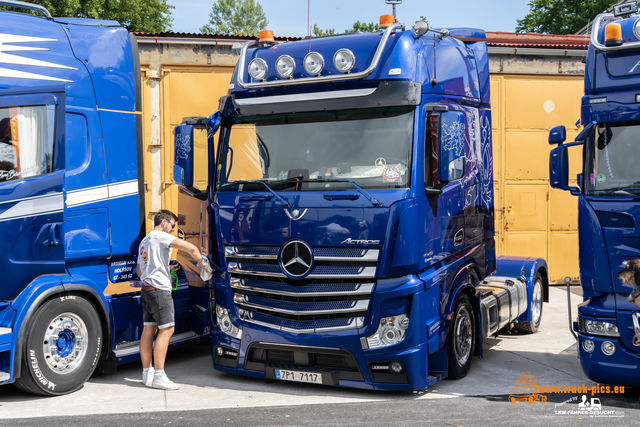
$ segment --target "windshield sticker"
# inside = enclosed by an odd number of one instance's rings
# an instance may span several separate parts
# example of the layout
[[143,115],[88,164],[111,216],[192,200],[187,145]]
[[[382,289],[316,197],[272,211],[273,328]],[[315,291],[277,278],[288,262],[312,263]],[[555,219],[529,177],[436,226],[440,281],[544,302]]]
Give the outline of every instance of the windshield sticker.
[[590,183],[591,185],[595,185],[596,182],[595,177],[595,173],[591,173],[590,176]]
[[605,175],[601,173],[602,174],[598,174],[596,178],[597,183],[604,183],[606,181],[606,177]]
[[395,182],[399,180],[401,174],[400,171],[396,165],[389,165],[384,168],[382,175],[385,181],[390,183]]

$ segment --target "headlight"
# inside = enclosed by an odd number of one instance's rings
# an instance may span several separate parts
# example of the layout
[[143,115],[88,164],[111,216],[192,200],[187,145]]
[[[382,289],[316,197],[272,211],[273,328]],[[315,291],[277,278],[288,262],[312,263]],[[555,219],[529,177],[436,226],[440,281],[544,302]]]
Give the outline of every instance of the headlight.
[[350,50],[346,49],[341,49],[336,52],[333,59],[334,65],[339,72],[348,73],[353,67],[355,63],[355,59],[354,55]]
[[367,343],[370,349],[373,349],[398,344],[404,340],[409,324],[409,318],[407,314],[402,314],[402,315],[387,317],[380,319],[379,325],[374,335],[367,337]]
[[256,80],[263,80],[267,74],[268,68],[266,62],[260,58],[256,58],[251,61],[249,65],[249,75]]
[[276,69],[279,75],[284,78],[288,78],[292,76],[295,70],[295,62],[291,56],[287,55],[280,56],[276,62]]
[[615,352],[615,346],[612,342],[608,341],[605,341],[601,346],[602,351],[605,355],[610,356],[614,354]]
[[221,306],[216,304],[216,316],[218,328],[224,333],[234,338],[241,339],[242,335],[242,330],[237,327],[232,323],[227,309]]
[[633,29],[633,31],[636,37],[640,40],[640,19],[638,19],[635,23]]
[[619,331],[616,325],[608,322],[604,322],[585,319],[581,318],[579,324],[579,331],[584,334],[601,336],[618,337],[620,336]]
[[307,73],[314,75],[319,75],[322,71],[324,67],[324,59],[319,53],[315,52],[309,52],[305,57],[303,61],[304,67]]

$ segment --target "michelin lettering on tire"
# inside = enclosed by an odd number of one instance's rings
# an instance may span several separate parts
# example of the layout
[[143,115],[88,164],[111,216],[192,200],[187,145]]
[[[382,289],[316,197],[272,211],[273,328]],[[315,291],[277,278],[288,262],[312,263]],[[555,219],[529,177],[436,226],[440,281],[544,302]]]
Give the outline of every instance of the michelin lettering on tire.
[[35,351],[30,349],[30,357],[31,365],[34,375],[39,382],[48,389],[53,391],[55,390],[56,384],[47,379],[41,371],[39,367]]

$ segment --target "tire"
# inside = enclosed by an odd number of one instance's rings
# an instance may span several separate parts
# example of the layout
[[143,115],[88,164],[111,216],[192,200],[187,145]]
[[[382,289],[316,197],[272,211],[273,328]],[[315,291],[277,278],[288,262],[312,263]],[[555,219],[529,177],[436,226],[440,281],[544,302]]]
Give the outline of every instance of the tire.
[[102,331],[100,319],[93,305],[81,296],[72,294],[65,294],[45,302],[36,312],[27,329],[23,352],[21,377],[16,380],[15,385],[22,390],[30,393],[47,396],[56,396],[73,392],[81,388],[96,368],[102,347]]
[[516,323],[515,327],[517,331],[530,334],[537,332],[540,326],[542,316],[543,304],[543,282],[541,274],[537,273],[534,283],[533,295],[531,303],[532,321],[520,322]]
[[470,299],[466,294],[462,294],[456,303],[453,318],[450,325],[450,329],[447,340],[448,358],[448,377],[454,379],[459,379],[465,377],[470,369],[472,357],[475,349],[476,337],[476,333],[475,314]]

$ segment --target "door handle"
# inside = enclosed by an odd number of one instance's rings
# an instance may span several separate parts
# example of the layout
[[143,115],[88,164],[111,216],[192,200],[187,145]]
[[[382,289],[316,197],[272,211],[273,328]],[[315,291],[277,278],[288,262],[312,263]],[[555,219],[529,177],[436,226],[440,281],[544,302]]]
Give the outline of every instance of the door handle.
[[60,223],[52,223],[50,224],[46,224],[41,230],[39,235],[43,237],[40,243],[44,246],[57,246],[61,245],[62,241],[61,236],[61,230]]
[[184,230],[180,227],[179,226],[177,230],[178,238],[185,240],[186,236],[186,234]]

